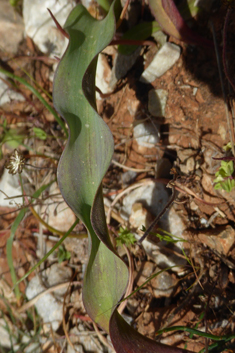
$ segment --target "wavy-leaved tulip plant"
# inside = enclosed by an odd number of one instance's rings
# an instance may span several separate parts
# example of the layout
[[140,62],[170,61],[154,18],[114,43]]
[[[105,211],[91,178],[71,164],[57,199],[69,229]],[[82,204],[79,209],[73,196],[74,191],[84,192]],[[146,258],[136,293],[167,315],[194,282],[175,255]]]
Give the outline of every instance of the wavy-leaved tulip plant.
[[93,321],[109,333],[116,352],[121,353],[140,353],[144,352],[173,353],[188,352],[181,349],[166,346],[142,336],[127,324],[118,312],[116,307],[125,292],[128,281],[128,270],[126,266],[116,253],[110,240],[105,219],[102,190],[102,180],[110,164],[114,149],[114,145],[112,135],[108,127],[97,113],[95,95],[95,76],[97,56],[111,41],[115,32],[115,8],[119,5],[116,0],[111,7],[105,19],[101,21],[95,20],[81,4],[77,5],[70,14],[64,27],[69,36],[69,45],[58,66],[54,80],[53,97],[55,107],[67,123],[69,130],[69,138],[58,167],[58,181],[61,192],[65,200],[74,212],[84,223],[88,231],[90,255],[83,283],[83,299],[87,312]]

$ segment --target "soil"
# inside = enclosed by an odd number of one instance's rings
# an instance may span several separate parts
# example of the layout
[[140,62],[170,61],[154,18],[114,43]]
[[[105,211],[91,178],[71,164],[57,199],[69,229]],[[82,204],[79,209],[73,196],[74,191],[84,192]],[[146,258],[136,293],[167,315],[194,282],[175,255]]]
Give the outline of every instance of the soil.
[[[125,167],[111,165],[104,179],[105,197],[111,197],[123,189],[122,175],[128,168],[141,169],[132,183],[148,178],[162,180],[165,184],[173,178],[168,169],[163,167],[160,174],[155,173],[156,164],[164,158],[177,170],[175,186],[177,197],[174,204],[176,212],[180,214],[187,228],[182,235],[186,241],[184,250],[188,253],[190,265],[181,276],[173,272],[169,272],[174,285],[172,293],[168,296],[155,296],[151,283],[144,289],[134,294],[125,310],[125,314],[131,317],[133,326],[146,336],[156,339],[157,331],[165,327],[176,325],[192,327],[220,336],[234,334],[235,246],[234,248],[235,191],[214,190],[213,181],[222,161],[213,158],[220,158],[226,156],[223,148],[230,140],[231,125],[228,125],[215,51],[210,48],[189,45],[170,37],[169,41],[180,45],[182,52],[176,64],[161,77],[148,85],[141,83],[138,78],[157,50],[155,46],[144,48],[134,66],[120,82],[114,92],[97,103],[99,113],[112,131],[115,143],[114,159]],[[56,141],[36,142],[29,141],[34,149],[40,145],[43,151],[51,153],[54,163],[48,162],[48,167],[55,167],[63,147],[62,133],[52,117],[35,97],[22,85],[18,88],[27,98],[26,102],[12,102],[0,108],[1,120],[6,119],[8,126],[27,123],[27,130],[32,123],[56,137]],[[41,231],[46,236],[52,235],[50,230],[42,230],[37,219],[28,211],[15,235],[13,257],[17,274],[20,278],[37,259],[37,242],[32,233]],[[40,53],[28,37],[21,45],[15,59],[2,53],[1,58],[16,75],[22,76],[21,67],[31,74],[39,85],[51,93],[52,85],[49,79],[53,60],[44,57],[44,60],[30,60],[25,56],[40,57]],[[214,6],[213,11],[194,23],[194,30],[214,42],[208,24],[210,20],[214,23],[216,38],[221,53],[224,42],[221,34],[223,29],[227,8]],[[160,142],[151,148],[139,146],[133,136],[133,128],[137,121],[146,118],[159,123],[161,128]],[[212,342],[204,337],[193,336],[181,331],[171,331],[160,336],[161,342],[198,352]],[[12,284],[6,257],[6,242],[10,234],[10,227],[16,215],[16,209],[0,207],[1,216],[1,274],[10,286]],[[164,118],[153,118],[148,111],[148,91],[154,88],[160,88],[169,92]],[[233,79],[234,31],[234,20],[230,19],[227,37],[227,59],[230,78]],[[136,245],[131,248],[136,274],[144,262],[154,263],[140,247]],[[75,246],[69,248],[71,255],[70,263],[74,266],[84,264],[82,258],[88,254],[76,254]],[[233,105],[233,92],[223,73],[223,81],[226,92],[226,99]],[[37,177],[30,171],[31,179],[39,185],[48,174],[44,171],[39,171]],[[120,224],[115,217],[111,219],[110,228],[117,234]],[[231,347],[218,349],[215,352],[234,351],[234,342],[230,341]],[[2,174],[8,149],[3,146]],[[79,315],[82,323],[88,320],[81,308]],[[84,232],[83,225],[78,225],[76,230],[80,233]],[[213,246],[207,239],[215,235]],[[32,159],[29,152],[24,151],[25,157]],[[24,293],[26,285],[22,284],[20,290]],[[39,159],[39,163],[45,167],[44,161]],[[86,329],[90,330],[92,326],[86,325]],[[153,273],[149,269],[149,276]],[[135,289],[138,282],[134,282]],[[69,325],[73,325],[72,318]],[[1,306],[4,311],[4,302]],[[124,220],[122,226],[127,224]]]

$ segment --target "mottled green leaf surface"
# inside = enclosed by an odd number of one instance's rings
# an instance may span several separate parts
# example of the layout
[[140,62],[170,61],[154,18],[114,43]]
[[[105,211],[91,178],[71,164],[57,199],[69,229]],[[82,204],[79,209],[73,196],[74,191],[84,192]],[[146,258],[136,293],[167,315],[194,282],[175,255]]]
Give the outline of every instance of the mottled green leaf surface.
[[83,300],[87,311],[91,318],[109,333],[117,353],[127,352],[132,353],[137,352],[146,353],[151,346],[151,352],[173,353],[177,351],[167,346],[161,345],[144,337],[133,330],[122,318],[117,312],[116,306],[122,297],[128,282],[128,270],[123,261],[116,255],[110,240],[105,219],[102,190],[102,179],[108,168],[113,154],[113,140],[110,130],[96,112],[95,93],[95,74],[97,55],[103,48],[109,44],[113,37],[115,29],[115,18],[112,5],[106,18],[102,21],[98,21],[92,17],[82,5],[77,5],[66,20],[65,29],[68,33],[70,38],[69,45],[59,65],[55,76],[53,94],[54,104],[57,110],[67,122],[69,130],[69,138],[59,164],[58,171],[58,181],[63,197],[74,212],[85,224],[89,234],[90,254],[83,285]]
[[[88,313],[94,321],[100,324],[105,330],[109,331],[109,319],[114,307],[123,294],[128,280],[128,271],[124,263],[114,254],[105,222],[101,182],[109,166],[113,153],[113,140],[110,130],[96,112],[95,95],[95,75],[97,54],[111,42],[115,29],[115,19],[112,9],[103,21],[98,21],[92,17],[82,5],[78,5],[71,13],[64,27],[70,37],[69,45],[58,67],[54,82],[53,98],[56,109],[65,119],[69,128],[69,139],[60,161],[58,171],[58,182],[63,196],[68,204],[79,218],[83,221],[87,228],[90,236],[90,258],[84,280],[83,295],[84,303]],[[96,235],[98,234],[103,242]]]

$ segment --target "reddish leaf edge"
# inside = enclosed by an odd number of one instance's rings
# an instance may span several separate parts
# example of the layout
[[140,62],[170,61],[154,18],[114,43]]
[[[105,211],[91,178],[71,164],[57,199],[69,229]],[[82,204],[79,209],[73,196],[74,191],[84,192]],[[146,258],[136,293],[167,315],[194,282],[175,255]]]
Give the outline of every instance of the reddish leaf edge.
[[109,331],[111,340],[115,350],[118,353],[194,353],[191,351],[179,348],[169,346],[155,341],[142,335],[131,327],[115,309],[112,315],[110,321],[110,329]]
[[163,31],[169,35],[184,42],[189,44],[202,46],[209,49],[214,48],[213,41],[204,38],[193,31],[186,23],[182,17],[175,4],[173,0],[161,0],[161,6],[166,15],[175,28],[178,36],[173,33],[169,31],[168,26],[165,26],[163,21],[159,18],[158,14],[153,11],[152,8],[151,11],[162,28]]

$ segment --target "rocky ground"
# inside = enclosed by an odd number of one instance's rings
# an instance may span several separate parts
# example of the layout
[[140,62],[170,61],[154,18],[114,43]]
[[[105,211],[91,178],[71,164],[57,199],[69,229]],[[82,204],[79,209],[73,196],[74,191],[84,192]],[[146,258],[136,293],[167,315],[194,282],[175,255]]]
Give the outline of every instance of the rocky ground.
[[[100,55],[96,84],[105,95],[97,95],[97,110],[114,134],[115,150],[112,163],[104,179],[104,198],[110,235],[115,240],[117,236],[134,234],[136,240],[142,236],[141,226],[147,227],[166,206],[173,189],[177,193],[174,202],[159,221],[153,232],[141,245],[133,244],[129,247],[128,256],[122,245],[118,247],[119,255],[132,264],[133,290],[145,282],[152,274],[169,267],[176,266],[161,273],[129,299],[124,312],[125,318],[143,334],[161,342],[198,352],[213,342],[209,339],[180,331],[166,332],[156,338],[159,329],[171,326],[186,326],[219,336],[234,334],[235,233],[234,228],[234,189],[227,191],[220,187],[216,189],[214,181],[221,165],[219,158],[232,156],[232,151],[223,149],[233,139],[233,118],[227,119],[215,51],[210,48],[189,45],[158,32],[157,45],[140,47],[130,56],[118,55],[116,47],[110,46]],[[14,267],[19,279],[48,252],[75,221],[75,217],[65,204],[55,181],[57,164],[66,142],[64,134],[51,113],[23,82],[13,80],[0,72],[0,132],[1,136],[0,185],[0,240],[1,248],[0,267],[1,309],[0,328],[1,336],[0,347],[2,352],[56,351],[101,352],[112,351],[108,338],[94,328],[84,309],[81,298],[81,285],[88,254],[88,243],[84,226],[78,223],[73,233],[48,259],[19,286],[20,296],[12,290],[12,276],[8,265]],[[24,79],[38,90],[43,98],[52,105],[51,95],[54,69],[68,42],[49,19],[46,8],[50,8],[62,25],[74,4],[70,1],[25,1],[14,8],[5,0],[0,1],[0,31],[0,67]],[[223,31],[225,18],[228,8],[213,1],[210,10],[190,23],[196,31],[213,42],[212,23],[220,54],[224,44]],[[18,175],[10,175],[4,167],[10,155],[16,148],[25,156],[27,163],[20,182]],[[233,81],[234,24],[230,19],[226,39],[229,76]],[[233,92],[222,72],[226,100],[233,107]],[[22,221],[11,231],[12,224],[23,205],[29,205]],[[32,195],[44,185],[48,186],[42,194],[32,206]],[[160,49],[167,58],[173,57],[168,66],[164,66],[164,60],[155,58]],[[233,351],[233,340],[230,347],[216,347],[214,352]],[[140,3],[133,3],[134,13],[141,17]],[[92,3],[89,8],[92,13],[96,13],[97,7]],[[146,4],[144,15],[148,19],[150,15]],[[224,180],[233,180],[233,170],[230,176]],[[132,14],[128,21],[137,21]],[[172,167],[175,173],[172,185]],[[7,248],[12,250],[12,258]]]

